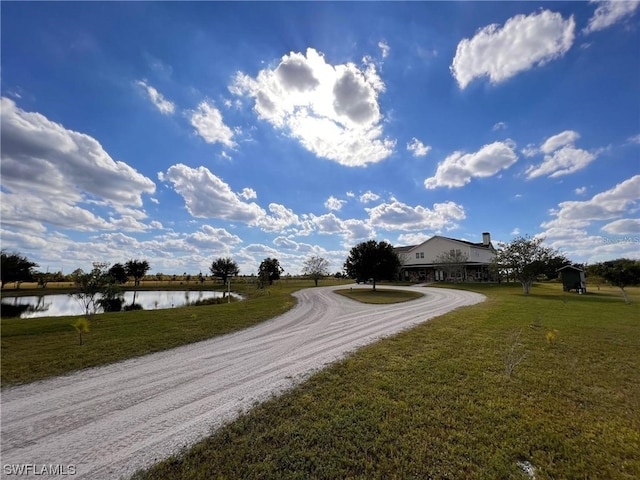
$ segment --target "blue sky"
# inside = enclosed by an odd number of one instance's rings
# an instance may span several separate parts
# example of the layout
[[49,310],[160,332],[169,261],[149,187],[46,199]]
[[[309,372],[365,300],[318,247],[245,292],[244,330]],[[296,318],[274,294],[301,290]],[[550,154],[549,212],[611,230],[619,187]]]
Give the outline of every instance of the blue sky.
[[255,273],[262,259],[276,256],[287,273],[298,274],[305,259],[314,254],[330,260],[332,271],[340,271],[351,246],[368,239],[385,240],[397,246],[417,244],[436,234],[479,242],[483,231],[491,232],[493,243],[510,241],[516,235],[544,235],[547,243],[577,262],[594,262],[621,257],[640,258],[640,55],[639,2],[234,3],[140,2],[2,3],[1,41],[2,142],[1,146],[2,248],[26,255],[46,271],[90,269],[92,261],[123,262],[131,258],[148,259],[153,273],[207,273],[213,259],[231,255],[245,274]]

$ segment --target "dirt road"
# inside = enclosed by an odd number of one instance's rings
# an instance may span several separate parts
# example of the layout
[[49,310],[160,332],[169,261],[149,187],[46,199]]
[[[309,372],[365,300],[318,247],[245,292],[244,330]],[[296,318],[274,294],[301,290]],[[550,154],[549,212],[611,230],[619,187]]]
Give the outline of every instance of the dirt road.
[[[401,304],[377,306],[361,304],[332,293],[334,286],[297,291],[298,305],[288,313],[246,330],[171,350],[36,383],[4,390],[1,399],[1,444],[2,478],[14,478],[10,471],[24,465],[31,475],[15,478],[80,478],[95,479],[126,478],[138,469],[152,464],[195,442],[253,405],[302,381],[310,374],[359,347],[459,307],[483,301],[484,296],[470,292],[412,287],[426,295],[422,298]],[[63,472],[75,471],[75,475],[33,475],[34,471],[42,470],[43,466]]]

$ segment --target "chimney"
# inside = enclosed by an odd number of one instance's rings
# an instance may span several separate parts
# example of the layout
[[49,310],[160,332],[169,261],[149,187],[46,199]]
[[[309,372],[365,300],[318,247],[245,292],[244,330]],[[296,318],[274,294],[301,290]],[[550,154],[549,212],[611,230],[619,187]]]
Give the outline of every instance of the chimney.
[[490,232],[483,232],[482,235],[482,242],[483,246],[489,246],[491,242]]

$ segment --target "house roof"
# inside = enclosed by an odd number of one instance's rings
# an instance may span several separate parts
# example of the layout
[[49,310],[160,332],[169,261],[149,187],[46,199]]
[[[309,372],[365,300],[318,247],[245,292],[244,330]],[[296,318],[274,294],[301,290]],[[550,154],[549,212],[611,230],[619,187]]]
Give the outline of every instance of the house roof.
[[583,272],[584,270],[583,268],[573,265],[566,265],[556,270],[556,272],[558,272],[565,269],[571,269],[576,271]]
[[483,242],[471,242],[464,240],[456,239],[448,237],[440,237],[446,239],[451,240],[469,245],[476,247],[485,248],[490,249],[488,248],[493,248],[491,242],[487,245],[483,244]]
[[458,239],[436,235],[417,245],[395,247],[396,253],[403,253],[408,252],[415,248],[425,244],[435,238],[440,238],[472,246],[478,248],[483,248],[489,250],[495,250],[491,242],[487,245],[483,244],[483,242],[478,242],[476,243]]

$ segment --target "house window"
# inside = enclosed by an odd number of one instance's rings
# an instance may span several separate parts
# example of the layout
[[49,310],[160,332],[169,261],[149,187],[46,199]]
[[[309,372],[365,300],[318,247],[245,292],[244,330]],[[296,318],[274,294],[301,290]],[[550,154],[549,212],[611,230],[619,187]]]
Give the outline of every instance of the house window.
[[420,252],[420,258],[423,259],[424,259],[424,252]]
[[417,253],[416,251],[416,259],[420,258],[418,251]]

